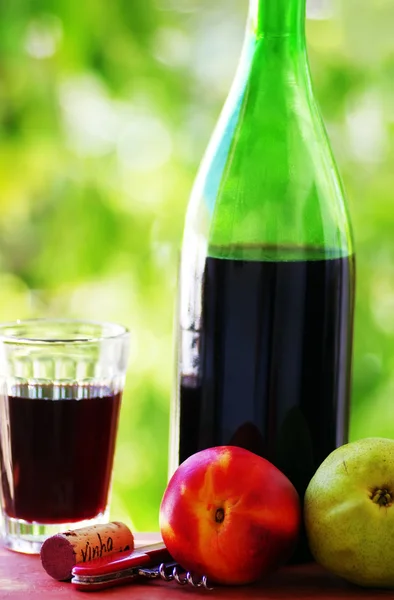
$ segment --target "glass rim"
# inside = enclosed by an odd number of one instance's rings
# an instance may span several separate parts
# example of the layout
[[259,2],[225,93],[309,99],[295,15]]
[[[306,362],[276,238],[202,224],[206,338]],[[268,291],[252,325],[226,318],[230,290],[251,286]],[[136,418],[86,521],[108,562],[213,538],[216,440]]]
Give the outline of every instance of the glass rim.
[[[66,318],[32,318],[30,319],[20,319],[13,321],[0,323],[0,343],[4,343],[18,345],[46,345],[50,346],[59,345],[84,345],[94,343],[100,343],[112,340],[118,340],[127,339],[131,332],[124,326],[114,322]],[[84,337],[57,337],[53,339],[44,337],[20,335],[16,333],[5,333],[9,329],[14,329],[37,325],[44,325],[55,326],[74,326],[76,330],[78,326],[89,326],[101,328],[101,335],[87,335]]]

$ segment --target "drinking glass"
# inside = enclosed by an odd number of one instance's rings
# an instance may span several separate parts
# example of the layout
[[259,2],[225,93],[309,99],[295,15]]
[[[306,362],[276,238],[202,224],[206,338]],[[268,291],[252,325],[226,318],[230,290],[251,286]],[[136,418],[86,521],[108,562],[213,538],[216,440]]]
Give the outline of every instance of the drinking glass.
[[39,319],[20,321],[0,325],[0,440],[1,504],[3,520],[3,536],[6,547],[20,552],[38,553],[44,540],[58,532],[107,521],[115,444],[122,392],[124,387],[129,345],[129,332],[122,326],[117,324],[70,320]]

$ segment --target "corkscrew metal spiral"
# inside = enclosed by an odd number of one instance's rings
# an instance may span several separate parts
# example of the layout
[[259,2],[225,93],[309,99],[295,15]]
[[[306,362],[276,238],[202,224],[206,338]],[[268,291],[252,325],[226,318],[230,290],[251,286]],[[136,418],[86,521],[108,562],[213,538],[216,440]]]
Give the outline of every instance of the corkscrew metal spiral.
[[207,577],[204,575],[196,581],[191,572],[187,571],[186,572],[176,563],[161,563],[159,566],[152,569],[139,569],[138,574],[146,578],[152,579],[156,579],[160,578],[164,581],[169,582],[174,581],[180,585],[189,585],[195,588],[203,588],[209,591],[213,590],[213,588],[209,586]]

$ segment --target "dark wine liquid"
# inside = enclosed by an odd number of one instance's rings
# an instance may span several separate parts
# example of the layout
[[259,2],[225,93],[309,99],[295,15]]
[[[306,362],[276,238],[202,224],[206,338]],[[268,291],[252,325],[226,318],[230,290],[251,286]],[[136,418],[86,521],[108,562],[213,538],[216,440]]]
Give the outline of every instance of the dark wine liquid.
[[1,425],[1,448],[0,459],[2,478],[3,505],[7,516],[42,523],[74,522],[92,518],[103,512],[106,507],[111,475],[121,395],[121,393],[91,398],[54,400],[10,396],[0,399],[5,405],[3,414],[8,415],[7,422]]
[[289,477],[303,499],[306,488],[316,469],[332,450],[346,441],[348,426],[348,412],[350,388],[354,287],[354,259],[348,257],[324,260],[250,261],[207,258],[205,267],[199,364],[200,370],[198,379],[181,372],[180,405],[180,462],[198,450],[217,445],[228,444],[242,446],[270,460]]

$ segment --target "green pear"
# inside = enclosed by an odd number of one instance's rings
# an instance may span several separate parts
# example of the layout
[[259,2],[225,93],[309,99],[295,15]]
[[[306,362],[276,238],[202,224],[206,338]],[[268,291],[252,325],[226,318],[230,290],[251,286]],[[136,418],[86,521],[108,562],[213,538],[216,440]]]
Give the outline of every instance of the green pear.
[[317,562],[335,574],[364,587],[394,587],[394,440],[382,438],[366,438],[345,445],[333,451],[317,470],[306,491],[304,509],[305,523],[310,549]]

